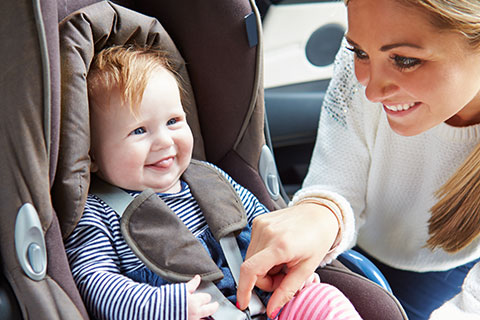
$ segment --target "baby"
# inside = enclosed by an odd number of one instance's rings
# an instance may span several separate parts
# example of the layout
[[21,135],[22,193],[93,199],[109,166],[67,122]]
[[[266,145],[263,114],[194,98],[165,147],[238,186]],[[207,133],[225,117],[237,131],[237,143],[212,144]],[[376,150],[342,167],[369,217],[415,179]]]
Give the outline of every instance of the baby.
[[[211,255],[223,257],[209,228],[188,184],[182,179],[182,175],[192,162],[193,139],[182,105],[179,78],[170,67],[168,59],[162,53],[150,49],[117,46],[100,51],[92,62],[87,79],[90,105],[91,141],[91,171],[105,181],[122,189],[135,196],[149,187],[168,205]],[[202,279],[198,276],[185,283],[171,283],[149,270],[141,260],[137,258],[125,241],[120,230],[120,217],[113,209],[94,194],[89,194],[82,218],[65,243],[68,257],[75,281],[90,313],[97,319],[186,319],[193,320],[211,317],[220,305],[209,294],[196,291]],[[304,286],[279,314],[269,316],[281,319],[361,319],[346,297],[338,289],[326,284],[321,284],[316,274],[311,276]],[[226,178],[242,201],[247,217],[247,225],[237,240],[243,256],[247,249],[253,218],[268,211],[250,192],[238,184],[221,169],[208,164]],[[236,289],[225,258],[215,260],[225,277],[216,284],[225,296],[234,302]],[[268,299],[268,295],[259,291],[259,295]]]

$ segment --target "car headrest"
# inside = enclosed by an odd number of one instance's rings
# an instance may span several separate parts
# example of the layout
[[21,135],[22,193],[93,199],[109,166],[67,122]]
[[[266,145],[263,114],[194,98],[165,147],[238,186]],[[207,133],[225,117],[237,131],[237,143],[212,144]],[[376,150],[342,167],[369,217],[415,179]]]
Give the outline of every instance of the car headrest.
[[61,62],[61,112],[60,145],[56,177],[52,190],[52,200],[60,222],[63,237],[68,236],[81,217],[89,188],[90,176],[90,165],[89,150],[90,146],[89,111],[86,79],[90,64],[96,52],[113,45],[135,44],[148,46],[159,49],[168,53],[174,69],[182,77],[185,93],[182,98],[188,122],[192,130],[194,138],[194,148],[193,157],[197,159],[205,159],[204,146],[201,134],[193,92],[183,59],[169,35],[157,20],[107,1],[102,1],[79,10],[66,17],[59,25]]

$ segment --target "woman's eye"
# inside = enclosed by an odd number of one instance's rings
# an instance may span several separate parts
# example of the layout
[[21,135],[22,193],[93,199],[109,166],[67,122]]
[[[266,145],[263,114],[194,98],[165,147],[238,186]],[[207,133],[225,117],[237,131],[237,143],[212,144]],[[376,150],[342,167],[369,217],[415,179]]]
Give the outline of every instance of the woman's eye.
[[168,126],[176,124],[178,120],[176,119],[178,118],[173,118],[169,120],[168,119],[167,126]]
[[407,57],[399,56],[396,55],[391,58],[393,59],[396,66],[401,70],[412,68],[418,65],[422,62],[420,59]]
[[368,55],[362,50],[355,47],[349,47],[347,46],[346,48],[351,51],[355,54],[355,58],[361,60],[363,60],[368,59]]
[[133,135],[140,135],[146,133],[146,129],[144,127],[141,127],[137,128],[130,133]]

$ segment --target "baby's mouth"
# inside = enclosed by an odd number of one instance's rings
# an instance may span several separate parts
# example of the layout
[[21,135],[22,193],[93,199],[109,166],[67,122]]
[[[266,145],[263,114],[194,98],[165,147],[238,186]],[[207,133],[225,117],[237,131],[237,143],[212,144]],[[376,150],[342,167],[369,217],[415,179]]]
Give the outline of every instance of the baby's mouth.
[[174,158],[173,156],[165,158],[164,158],[154,163],[146,165],[148,166],[146,167],[162,169],[169,168],[173,162]]

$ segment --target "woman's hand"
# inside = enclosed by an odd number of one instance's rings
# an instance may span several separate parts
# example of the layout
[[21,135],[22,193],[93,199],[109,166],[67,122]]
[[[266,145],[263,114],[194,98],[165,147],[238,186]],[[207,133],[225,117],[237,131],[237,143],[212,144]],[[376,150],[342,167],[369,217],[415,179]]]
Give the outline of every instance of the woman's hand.
[[214,302],[210,303],[212,297],[207,293],[195,293],[201,281],[201,277],[197,274],[193,279],[186,283],[187,296],[188,320],[199,320],[205,318],[214,314],[217,310],[219,306],[218,302]]
[[248,305],[254,285],[265,291],[274,291],[267,307],[267,314],[273,319],[284,304],[290,300],[319,265],[334,242],[339,229],[337,220],[333,213],[326,207],[318,204],[304,203],[298,205],[259,216],[253,221],[251,242],[247,251],[245,262],[241,266],[239,285],[237,291],[237,298],[239,309],[245,309]]
[[320,283],[320,278],[318,274],[314,272],[301,286],[299,291],[303,290],[306,287],[312,284],[316,284]]

